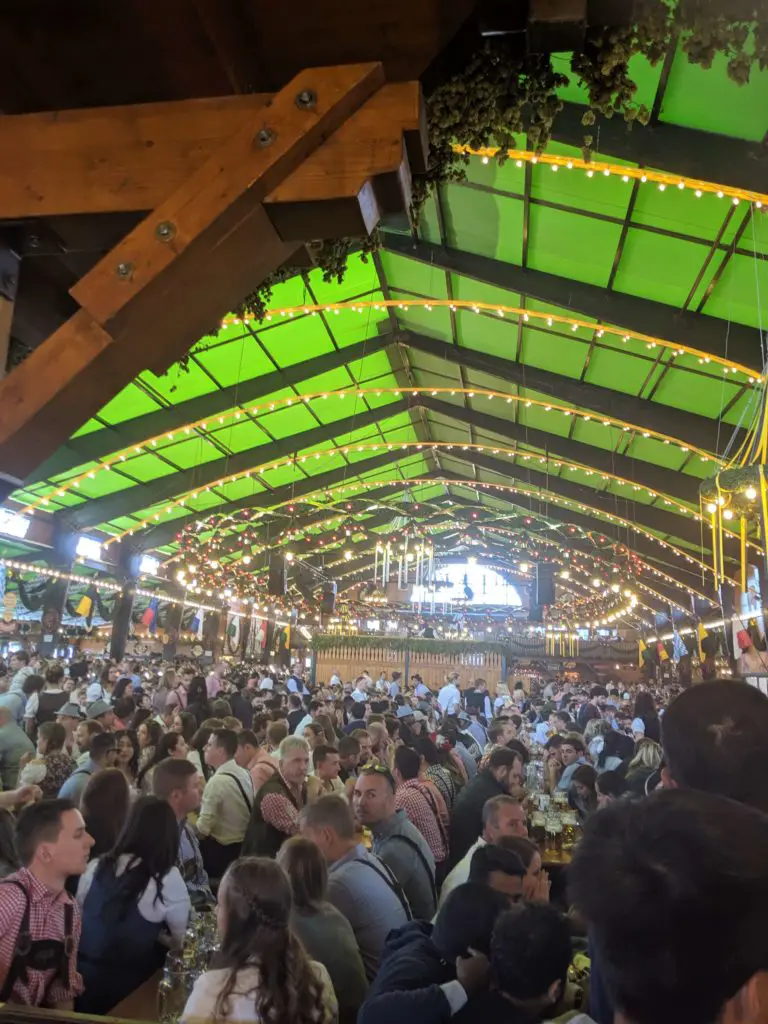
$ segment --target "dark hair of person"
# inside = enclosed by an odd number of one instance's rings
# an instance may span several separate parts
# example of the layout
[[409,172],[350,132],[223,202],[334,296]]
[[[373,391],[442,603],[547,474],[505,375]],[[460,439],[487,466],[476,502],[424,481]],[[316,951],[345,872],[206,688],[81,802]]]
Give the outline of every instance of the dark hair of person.
[[112,850],[125,825],[130,805],[130,789],[124,773],[119,768],[106,768],[91,776],[83,792],[81,800],[81,809],[86,825],[87,830],[94,840],[91,857],[97,857]]
[[526,837],[515,835],[505,835],[500,837],[492,844],[500,849],[514,853],[518,856],[527,872],[535,855],[539,852],[538,848],[535,843]]
[[223,1020],[230,1016],[229,1000],[236,987],[238,973],[253,965],[259,971],[259,983],[253,993],[255,998],[254,1020],[289,1021],[293,1024],[315,1024],[324,1016],[324,999],[323,988],[302,945],[289,926],[292,903],[291,886],[287,875],[275,861],[266,858],[246,857],[236,861],[227,871],[222,884],[222,895],[226,910],[226,921],[217,966],[229,972],[216,1002],[215,1017]]
[[307,724],[304,728],[306,731],[307,729],[317,738],[321,737],[325,740],[325,733],[323,727],[318,723],[313,721]]
[[180,733],[173,731],[162,734],[157,744],[155,745],[152,756],[139,773],[137,780],[137,786],[141,786],[148,772],[152,770],[160,763],[168,758],[170,758],[175,750],[179,740],[183,738]]
[[488,758],[488,765],[487,770],[492,771],[501,768],[510,768],[514,767],[516,761],[520,760],[519,752],[510,750],[507,746],[502,747],[492,750]]
[[10,657],[15,657],[19,661],[26,666],[28,666],[30,661],[30,655],[28,651],[24,650],[20,650],[13,653]]
[[113,704],[115,716],[122,722],[126,722],[130,720],[134,714],[136,709],[136,704],[133,696],[127,696],[114,700]]
[[126,689],[133,686],[133,680],[129,677],[121,677],[116,682],[113,691],[112,698],[115,703],[124,698]]
[[[153,719],[148,721],[146,718],[139,723],[139,725],[143,724],[146,728],[150,747],[156,747],[164,734],[162,728],[158,722]],[[147,710],[147,714],[151,716],[151,712],[146,709],[140,709],[140,711]],[[135,723],[135,717],[133,727],[136,731],[138,727]],[[138,715],[139,711],[135,713]]]
[[300,710],[303,706],[303,704],[301,696],[297,694],[291,694],[288,699],[289,705],[293,710]]
[[46,756],[61,751],[66,740],[66,731],[63,725],[54,721],[50,721],[41,724],[38,730],[38,736],[46,740]]
[[15,820],[13,814],[5,808],[0,808],[0,862],[14,870],[18,869],[21,865],[17,849],[15,835]]
[[176,790],[186,789],[187,781],[190,776],[197,776],[197,771],[193,763],[185,759],[171,758],[164,758],[156,767],[152,776],[152,788],[154,796],[167,801],[172,793]]
[[109,751],[116,750],[117,746],[116,733],[111,733],[103,731],[92,734],[90,739],[89,750],[90,757],[96,761],[102,760]]
[[768,932],[764,926],[768,899],[768,818],[758,811],[718,795],[682,789],[661,790],[640,801],[616,801],[588,819],[569,868],[570,898],[589,925],[591,939],[600,957],[606,983],[617,1009],[635,1024],[677,1024],[681,1021],[712,1022],[721,1020],[725,1004],[756,974],[768,966]]
[[187,743],[192,746],[193,745],[193,739],[198,728],[196,717],[192,713],[185,711],[179,711],[179,717],[181,728],[181,733]]
[[625,737],[620,733],[613,729],[604,736],[604,743],[597,760],[597,766],[602,769],[605,765],[608,757],[617,757],[623,759],[626,753],[626,746]]
[[47,685],[56,686],[60,684],[64,677],[64,668],[58,664],[53,664],[48,667],[45,673],[45,681]]
[[390,739],[395,741],[399,736],[400,722],[393,716],[387,716],[385,719],[385,723]]
[[596,786],[597,790],[600,794],[615,798],[619,798],[625,795],[629,789],[626,780],[619,772],[613,771],[607,771],[597,775]]
[[352,839],[355,835],[355,821],[348,801],[340,796],[332,794],[320,798],[312,803],[305,806],[300,813],[300,822],[310,828],[318,829],[327,827],[332,829],[342,839]]
[[571,732],[562,736],[562,741],[561,745],[570,745],[579,753],[583,755],[586,750],[585,744],[582,736],[577,733]]
[[211,714],[218,718],[225,719],[225,718],[234,717],[232,713],[232,708],[230,702],[222,697],[217,697],[214,701],[210,703],[210,710]]
[[274,748],[278,747],[282,740],[288,736],[288,727],[283,717],[278,721],[271,721],[267,727],[267,740],[270,746]]
[[154,880],[156,887],[155,904],[163,899],[163,879],[175,864],[177,859],[179,836],[176,818],[168,803],[154,796],[142,796],[136,800],[131,809],[123,830],[112,850],[101,859],[96,874],[110,872],[116,875],[119,858],[127,854],[131,859],[128,868],[117,877],[118,885],[113,900],[118,907],[120,918],[124,917],[132,905],[136,904],[150,881]]
[[356,720],[362,721],[365,716],[366,707],[364,702],[360,701],[354,703],[350,709],[350,718]]
[[299,911],[316,911],[326,898],[328,873],[325,859],[316,844],[303,837],[295,836],[283,843],[277,855],[277,861],[286,873],[291,883],[294,905]]
[[564,711],[556,711],[555,714],[555,718],[560,721],[565,725],[570,728],[573,724],[573,720],[571,716],[568,712]]
[[523,766],[526,766],[530,760],[530,753],[527,747],[519,739],[511,739],[506,745],[506,747],[519,755],[522,761]]
[[30,674],[25,679],[22,685],[22,692],[28,697],[32,695],[33,693],[42,691],[45,684],[45,681],[43,677],[37,674]]
[[207,716],[208,703],[208,699],[206,683],[204,677],[198,675],[193,677],[190,682],[188,689],[188,704],[196,704],[205,707]]
[[323,763],[330,756],[335,754],[338,755],[339,751],[337,747],[326,744],[321,744],[313,750],[313,764],[316,766]]
[[644,718],[646,715],[653,716],[657,715],[655,703],[653,697],[649,691],[639,691],[636,696],[634,706],[634,717]]
[[330,745],[335,745],[340,735],[335,729],[330,716],[326,713],[319,713],[315,719],[315,724],[319,725],[323,730],[326,743]]
[[138,766],[140,751],[137,737],[133,730],[127,729],[114,731],[113,736],[115,747],[119,749],[119,742],[123,737],[127,737],[130,741],[132,745],[133,751],[132,757],[128,763],[127,768],[132,777],[135,779],[138,772]]
[[212,733],[219,729],[223,728],[223,723],[217,719],[207,719],[194,734],[191,741],[191,747],[198,753],[202,767],[203,775],[206,781],[214,773],[214,769],[205,762],[204,750]]
[[396,748],[394,756],[394,766],[399,772],[403,779],[407,781],[415,779],[418,777],[421,765],[421,759],[419,754],[415,750],[404,746]]
[[344,736],[339,740],[338,747],[338,751],[341,757],[344,758],[360,754],[360,742],[353,736]]
[[768,759],[765,754],[765,743],[768,732],[768,699],[755,686],[732,680],[716,680],[700,684],[685,691],[672,701],[661,720],[662,744],[666,766],[677,786],[717,793],[768,812]]
[[476,950],[485,954],[489,954],[492,930],[499,915],[509,908],[509,899],[484,883],[468,882],[456,887],[450,894],[438,912],[433,928],[432,941],[445,959],[453,963],[458,956],[467,956],[470,950]]
[[237,751],[238,743],[237,733],[229,729],[222,728],[214,730],[213,734],[217,746],[225,751],[229,759],[233,759]]
[[522,1001],[549,999],[548,991],[553,984],[559,982],[564,989],[568,968],[572,959],[571,937],[567,919],[557,908],[548,903],[520,903],[501,915],[496,922],[491,938],[490,957],[492,985],[500,991],[515,1000]]
[[243,747],[248,745],[258,749],[259,747],[259,742],[257,736],[252,730],[242,728],[238,734],[238,746]]
[[471,859],[468,881],[488,884],[491,873],[498,872],[508,875],[522,878],[526,873],[526,868],[521,859],[516,853],[492,844],[487,844],[477,849]]
[[38,846],[44,842],[56,842],[62,828],[62,817],[66,812],[77,809],[71,800],[59,798],[28,805],[21,811],[16,820],[15,844],[19,862],[24,866],[29,866],[33,860]]

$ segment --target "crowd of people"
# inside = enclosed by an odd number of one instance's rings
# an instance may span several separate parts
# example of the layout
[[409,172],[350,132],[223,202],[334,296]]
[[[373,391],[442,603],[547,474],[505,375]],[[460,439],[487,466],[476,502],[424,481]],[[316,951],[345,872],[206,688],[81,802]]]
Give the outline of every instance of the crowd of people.
[[[50,664],[18,651],[0,685],[0,1001],[106,1014],[157,971],[169,950],[183,947],[192,911],[216,913],[220,945],[213,963],[194,983],[181,1022],[209,1021],[390,1024],[492,1021],[529,1024],[575,1013],[582,1024],[768,1023],[768,947],[764,958],[762,921],[768,908],[768,758],[768,698],[745,683],[724,679],[677,691],[582,685],[560,679],[525,680],[509,692],[452,675],[434,692],[417,676],[362,672],[356,680],[308,683],[299,669],[287,674],[239,664],[155,666],[139,662]],[[583,827],[570,865],[545,870],[545,852],[528,834],[533,794],[568,803]],[[589,967],[588,984],[574,985],[568,974],[578,950]]]

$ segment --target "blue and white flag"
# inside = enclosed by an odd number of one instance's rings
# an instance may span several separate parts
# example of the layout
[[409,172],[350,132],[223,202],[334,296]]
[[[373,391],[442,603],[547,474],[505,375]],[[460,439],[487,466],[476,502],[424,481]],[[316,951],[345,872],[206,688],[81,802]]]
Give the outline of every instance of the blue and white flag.
[[201,605],[195,613],[190,625],[190,632],[196,635],[197,640],[202,640],[203,636],[203,626],[205,613],[204,609]]

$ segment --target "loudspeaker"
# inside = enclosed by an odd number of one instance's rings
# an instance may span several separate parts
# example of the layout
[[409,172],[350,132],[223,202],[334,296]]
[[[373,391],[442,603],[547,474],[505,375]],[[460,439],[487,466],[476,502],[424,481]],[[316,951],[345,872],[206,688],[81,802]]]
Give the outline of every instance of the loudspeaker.
[[284,596],[287,591],[287,568],[283,554],[274,553],[270,555],[268,571],[267,593],[271,596]]
[[554,567],[552,563],[538,563],[536,572],[535,604],[540,605],[552,606],[555,602]]
[[335,609],[337,586],[335,582],[324,583],[323,587],[320,611],[324,615],[328,615],[333,613]]

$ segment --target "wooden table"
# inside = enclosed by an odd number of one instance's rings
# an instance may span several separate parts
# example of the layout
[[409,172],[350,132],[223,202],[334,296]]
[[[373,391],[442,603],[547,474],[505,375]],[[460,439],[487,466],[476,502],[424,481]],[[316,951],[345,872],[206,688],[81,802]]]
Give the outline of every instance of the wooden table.
[[157,1020],[157,998],[158,986],[162,978],[162,971],[158,971],[150,978],[109,1011],[108,1017],[134,1021],[153,1022]]

